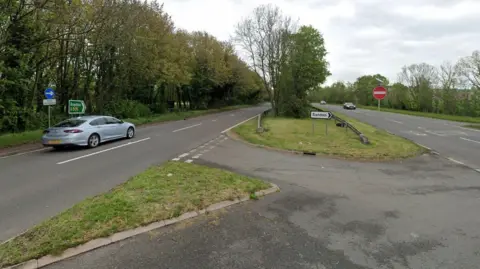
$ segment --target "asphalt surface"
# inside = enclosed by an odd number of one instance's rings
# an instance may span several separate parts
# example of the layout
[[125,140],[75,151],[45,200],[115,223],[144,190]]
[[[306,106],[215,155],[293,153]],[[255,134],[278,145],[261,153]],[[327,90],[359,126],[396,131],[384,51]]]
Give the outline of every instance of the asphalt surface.
[[83,149],[56,151],[49,149],[36,151],[21,155],[0,158],[0,241],[6,240],[20,233],[38,223],[68,208],[87,197],[102,193],[123,182],[152,165],[166,161],[217,136],[224,130],[262,112],[269,107],[263,106],[249,108],[197,117],[182,121],[171,122],[137,129],[136,137],[131,140],[123,140],[102,145],[94,149]]
[[[375,163],[353,162],[272,152],[248,146],[230,139],[220,138],[194,162],[230,170],[261,178],[276,183],[282,191],[261,199],[237,205],[220,212],[186,221],[174,226],[163,228],[45,267],[49,269],[141,268],[146,269],[173,268],[239,269],[256,268],[332,268],[343,269],[372,268],[379,269],[430,268],[475,269],[480,263],[480,215],[476,213],[480,207],[480,182],[475,171],[435,155],[425,155],[401,162]],[[186,161],[191,156],[183,156],[180,161]]]
[[385,112],[361,109],[351,110],[344,110],[341,106],[327,105],[316,105],[320,107],[333,112],[337,111],[345,114],[351,117],[370,124],[378,128],[383,129],[400,136],[407,138],[436,151],[445,157],[453,159],[453,161],[462,163],[480,172],[480,160],[479,156],[480,148],[480,130],[472,129],[463,127],[464,123],[435,119]]

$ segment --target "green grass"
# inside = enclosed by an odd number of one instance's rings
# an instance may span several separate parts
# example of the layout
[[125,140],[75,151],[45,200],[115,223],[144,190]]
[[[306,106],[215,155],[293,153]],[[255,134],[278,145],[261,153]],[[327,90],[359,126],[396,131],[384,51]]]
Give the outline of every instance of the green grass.
[[270,185],[262,181],[222,170],[183,162],[169,162],[161,166],[152,167],[121,185],[104,194],[87,199],[58,215],[36,226],[25,233],[6,243],[0,245],[0,268],[50,254],[58,254],[67,249],[97,238],[109,236],[117,232],[137,227],[157,221],[179,216],[186,212],[203,209],[212,204],[222,201],[247,196],[259,190],[270,188]]
[[464,127],[468,128],[479,129],[480,131],[480,125],[465,125]]
[[[432,113],[414,111],[386,108],[381,108],[380,111],[384,112],[388,112],[408,115],[415,116],[431,118],[438,119],[453,121],[459,122],[474,123],[480,123],[480,117],[475,117],[461,116],[451,115]],[[371,110],[378,110],[378,107],[370,106],[357,106],[360,108]]]
[[[165,122],[169,121],[182,120],[185,118],[200,116],[208,114],[248,107],[248,105],[240,105],[238,106],[231,106],[219,109],[199,110],[161,114],[146,118],[129,119],[125,119],[125,121],[128,121],[140,126],[141,125],[148,124]],[[42,130],[37,130],[33,131],[30,131],[18,133],[6,134],[0,135],[0,149],[5,148],[12,147],[20,145],[39,142],[42,134]]]
[[[256,133],[256,119],[236,127],[233,131],[248,142],[275,148],[290,150],[314,152],[320,154],[348,159],[365,160],[388,160],[404,158],[416,156],[424,151],[421,147],[405,139],[377,129],[370,125],[363,123],[339,113],[334,113],[338,116],[346,120],[367,136],[371,144],[366,146],[360,142],[358,136],[351,131],[344,128],[336,127],[334,120],[316,120],[314,134],[312,134],[312,123],[311,119],[295,119],[267,117],[264,121],[264,125],[268,131],[261,133]],[[328,135],[325,131],[325,123],[328,127]]]

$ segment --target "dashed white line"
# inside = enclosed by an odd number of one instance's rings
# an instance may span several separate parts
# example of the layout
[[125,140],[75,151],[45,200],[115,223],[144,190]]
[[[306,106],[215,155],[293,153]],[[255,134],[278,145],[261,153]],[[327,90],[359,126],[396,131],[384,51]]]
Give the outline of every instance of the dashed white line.
[[188,153],[193,153],[197,151],[197,149],[193,149]]
[[149,137],[142,139],[124,144],[106,149],[105,150],[101,150],[90,154],[88,154],[74,158],[60,162],[56,163],[59,164],[63,164],[68,163],[74,161],[92,156],[99,154],[116,149],[131,145],[145,141],[150,139],[150,137]]
[[182,158],[187,156],[190,154],[188,153],[184,153],[180,155],[179,154],[178,158]]
[[172,161],[179,161],[181,159],[179,158],[173,158]]
[[394,122],[399,124],[403,124],[403,122],[391,119],[386,119],[389,121]]
[[198,123],[200,124],[197,124],[189,126],[182,128],[172,131],[172,132],[176,133],[174,132],[177,132],[188,129],[199,126],[203,123]]
[[184,162],[186,163],[192,163],[194,161],[191,159],[189,159]]
[[462,137],[459,138],[466,141],[468,141],[480,144],[480,141],[478,141],[466,138]]
[[213,119],[212,122],[216,122],[217,120],[218,119]]
[[196,155],[191,158],[196,159],[200,158],[202,154],[198,154]]
[[204,148],[205,146],[206,145],[203,145],[199,146],[199,148]]

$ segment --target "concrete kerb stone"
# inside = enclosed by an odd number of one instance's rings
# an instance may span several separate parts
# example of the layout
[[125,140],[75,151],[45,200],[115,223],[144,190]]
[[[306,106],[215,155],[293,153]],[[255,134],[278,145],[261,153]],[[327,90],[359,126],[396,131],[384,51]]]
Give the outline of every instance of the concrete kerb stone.
[[[232,201],[223,201],[209,206],[205,209],[198,211],[187,212],[176,218],[155,222],[148,225],[116,233],[106,238],[100,238],[92,240],[84,244],[66,250],[59,256],[48,255],[38,259],[34,259],[18,264],[2,268],[3,269],[36,269],[82,254],[132,237],[163,227],[170,225],[192,218],[199,216],[208,212],[212,212],[236,204],[250,200],[250,196],[246,196]],[[269,183],[272,187],[268,189],[255,192],[255,196],[259,197],[263,196],[280,191],[279,187],[273,183]]]

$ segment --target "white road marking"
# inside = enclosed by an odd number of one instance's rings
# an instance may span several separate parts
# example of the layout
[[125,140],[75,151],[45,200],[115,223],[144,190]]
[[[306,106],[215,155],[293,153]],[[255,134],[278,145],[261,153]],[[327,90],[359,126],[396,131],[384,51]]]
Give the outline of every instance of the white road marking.
[[437,133],[432,131],[426,130],[424,130],[424,132],[434,135],[443,137],[445,135],[439,134]]
[[243,121],[232,126],[228,128],[221,132],[221,134],[223,134],[240,125],[250,120],[252,120],[252,119],[257,117],[263,113],[260,113],[256,115]]
[[40,148],[42,149],[33,150],[25,152],[22,152],[18,153],[5,156],[1,157],[0,158],[1,159],[3,159],[11,157],[19,156],[31,153],[42,151],[48,150],[51,148]]
[[450,157],[446,158],[453,162],[461,165],[466,165],[464,163],[456,160],[452,158],[448,158]]
[[187,156],[190,154],[188,153],[184,153],[180,155],[179,154],[178,158],[182,158]]
[[476,169],[474,170],[480,173],[480,169]]
[[210,150],[216,147],[214,146],[212,146],[208,149]]
[[177,132],[188,129],[199,126],[203,123],[200,123],[198,124],[193,125],[178,129],[173,131],[174,133]]
[[386,119],[389,121],[394,122],[399,124],[403,124],[403,122],[391,119]]
[[131,145],[145,141],[150,139],[150,137],[149,137],[142,139],[124,144],[106,149],[105,150],[101,150],[93,153],[88,154],[74,158],[60,162],[56,163],[59,164],[63,164],[67,163],[81,159],[89,157],[106,152],[116,149]]
[[173,158],[172,161],[179,161],[181,159],[179,158]]
[[205,146],[206,145],[203,145],[199,146],[199,148],[204,148]]
[[194,161],[191,159],[189,159],[184,162],[186,163],[192,163]]
[[193,153],[197,151],[197,149],[193,149],[188,153]]
[[478,141],[466,138],[460,137],[460,139],[472,142],[480,144],[480,141]]
[[417,143],[418,145],[428,150],[432,150],[432,149],[421,144]]
[[218,119],[213,119],[212,122],[216,122],[217,120]]
[[454,124],[454,126],[462,129],[471,131],[480,132],[480,130],[472,128],[463,127],[459,126],[455,126]]
[[196,159],[200,158],[202,154],[198,154],[196,155],[191,158]]

